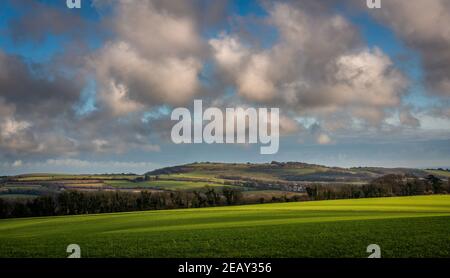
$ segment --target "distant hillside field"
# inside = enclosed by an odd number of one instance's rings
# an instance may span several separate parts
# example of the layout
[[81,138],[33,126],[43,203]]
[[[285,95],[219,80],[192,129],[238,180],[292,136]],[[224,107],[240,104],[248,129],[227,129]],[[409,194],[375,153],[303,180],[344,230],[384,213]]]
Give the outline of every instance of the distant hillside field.
[[424,176],[428,174],[426,171],[418,169],[396,168],[387,168],[367,167],[349,168],[329,167],[298,162],[276,162],[260,164],[224,163],[211,163],[195,163],[164,168],[149,172],[148,175],[154,175],[191,178],[194,179],[205,178],[223,180],[254,180],[278,182],[280,181],[303,182],[345,182],[364,183],[374,178],[389,174],[404,174],[420,176]]
[[272,257],[367,257],[366,249],[369,244],[378,244],[381,248],[382,257],[450,257],[450,196],[446,195],[363,199],[305,202],[175,210],[90,215],[0,220],[0,257],[67,257],[66,248],[69,244],[80,244],[82,257]]
[[149,172],[143,175],[129,174],[109,174],[87,175],[52,174],[53,173],[29,174],[0,178],[0,193],[5,199],[9,196],[25,198],[55,193],[59,193],[64,190],[101,191],[118,191],[137,192],[144,190],[155,192],[163,191],[167,192],[180,191],[186,192],[203,191],[208,187],[219,191],[226,187],[231,188],[237,188],[245,192],[244,196],[254,196],[255,200],[263,198],[267,201],[280,196],[295,195],[299,197],[306,195],[305,187],[312,185],[347,185],[356,186],[368,184],[375,179],[389,174],[393,174],[422,179],[431,174],[435,175],[446,183],[450,176],[449,171],[439,170],[423,170],[419,169],[364,167],[350,168],[329,167],[298,162],[277,162],[257,164],[253,163],[223,163],[201,162],[163,168]]

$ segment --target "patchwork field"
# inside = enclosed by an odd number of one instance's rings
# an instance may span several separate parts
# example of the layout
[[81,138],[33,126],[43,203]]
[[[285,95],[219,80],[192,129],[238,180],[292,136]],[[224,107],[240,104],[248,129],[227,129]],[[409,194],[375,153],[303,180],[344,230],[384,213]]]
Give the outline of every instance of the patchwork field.
[[361,199],[272,204],[142,212],[0,220],[0,257],[67,257],[66,246],[75,243],[80,245],[82,257],[347,257],[367,257],[366,248],[369,244],[380,244],[382,257],[450,257],[450,196],[446,195],[431,196]]
[[30,174],[6,177],[0,177],[0,195],[23,195],[24,198],[59,193],[66,190],[100,191],[105,190],[109,191],[114,190],[139,192],[143,190],[172,192],[177,191],[189,192],[196,191],[205,191],[207,187],[220,191],[225,187],[238,188],[246,193],[251,192],[252,196],[259,194],[255,199],[293,195],[302,196],[306,194],[305,186],[316,185],[338,186],[345,185],[359,186],[365,185],[382,176],[392,174],[423,179],[428,175],[432,174],[446,183],[450,175],[448,170],[429,170],[398,168],[383,168],[367,167],[347,168],[329,167],[298,162],[275,162],[258,164],[246,163],[222,163],[202,162],[162,168],[140,175],[128,173],[116,174],[81,175],[59,174],[50,173]]
[[[227,180],[251,180],[271,182],[347,182],[367,182],[374,178],[389,174],[403,174],[414,175],[420,177],[426,176],[429,172],[419,169],[395,168],[362,167],[350,168],[326,167],[326,166],[296,162],[276,162],[259,164],[225,163],[218,163],[207,162],[203,163],[195,163],[163,168],[152,171],[147,174],[152,175],[158,175],[162,178],[172,177],[175,178],[183,177],[216,179],[220,181]],[[441,172],[437,173],[438,176],[444,176]]]
[[201,189],[207,186],[212,187],[222,187],[225,185],[211,182],[197,182],[189,181],[167,180],[160,180],[158,181],[147,181],[138,183],[129,181],[106,181],[105,184],[118,188],[149,188],[165,190],[175,190],[186,191],[195,190]]

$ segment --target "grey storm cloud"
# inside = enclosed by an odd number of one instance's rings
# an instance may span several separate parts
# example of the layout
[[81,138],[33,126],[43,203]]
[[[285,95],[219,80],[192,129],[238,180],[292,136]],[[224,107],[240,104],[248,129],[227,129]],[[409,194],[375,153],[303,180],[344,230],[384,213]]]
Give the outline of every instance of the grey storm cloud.
[[46,68],[39,64],[28,62],[18,56],[10,55],[6,54],[0,50],[0,97],[6,101],[17,105],[15,108],[17,113],[31,117],[38,118],[52,118],[57,114],[65,112],[71,104],[75,103],[79,97],[79,93],[83,86],[78,84],[76,79],[66,77],[61,73]]
[[114,118],[111,114],[101,111],[85,117],[77,115],[75,108],[79,103],[85,81],[81,74],[69,77],[55,69],[49,69],[38,64],[31,64],[17,56],[6,54],[0,51],[0,153],[4,157],[15,157],[52,156],[56,155],[71,156],[84,152],[123,152],[127,149],[140,148],[150,151],[158,150],[159,146],[149,143],[150,130],[141,122],[139,117],[120,121]]
[[61,123],[66,121],[73,112],[71,108],[78,100],[82,86],[75,81],[67,78],[54,72],[50,75],[38,65],[31,65],[19,57],[6,54],[0,51],[0,125],[1,129],[0,138],[0,152],[3,151],[7,154],[27,153],[32,154],[44,152],[48,152],[56,154],[71,151],[72,141],[64,136],[64,132],[54,132],[61,129]]
[[382,9],[373,9],[370,13],[382,23],[392,28],[407,45],[420,54],[422,63],[424,70],[425,80],[431,92],[439,95],[450,96],[450,1],[444,0],[411,0],[407,1],[397,0],[389,0],[382,3]]
[[38,44],[42,42],[49,34],[56,35],[69,35],[81,39],[88,33],[95,34],[98,36],[101,25],[83,19],[79,14],[71,12],[69,9],[61,9],[65,4],[66,1],[61,1],[61,7],[51,6],[41,2],[25,0],[10,1],[13,7],[20,11],[20,15],[10,20],[7,35],[15,41],[29,41]]

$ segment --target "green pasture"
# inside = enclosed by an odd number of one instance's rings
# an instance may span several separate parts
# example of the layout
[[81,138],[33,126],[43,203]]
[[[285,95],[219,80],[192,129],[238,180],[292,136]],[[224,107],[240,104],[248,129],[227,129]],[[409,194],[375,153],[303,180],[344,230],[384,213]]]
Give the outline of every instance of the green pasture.
[[276,257],[367,257],[366,248],[369,244],[379,244],[383,257],[450,257],[450,195],[362,199],[270,204],[225,207],[89,215],[0,220],[0,257],[67,257],[66,246],[75,243],[80,245],[82,257]]

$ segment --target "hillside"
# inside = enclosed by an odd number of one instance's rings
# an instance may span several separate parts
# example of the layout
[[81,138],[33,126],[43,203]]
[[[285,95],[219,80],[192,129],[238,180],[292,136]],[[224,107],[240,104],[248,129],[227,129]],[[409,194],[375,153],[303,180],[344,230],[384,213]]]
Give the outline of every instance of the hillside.
[[202,162],[163,168],[151,171],[143,175],[127,174],[70,175],[66,174],[27,174],[0,178],[0,198],[26,198],[69,190],[90,191],[113,191],[138,192],[143,190],[155,192],[167,192],[180,191],[185,192],[202,191],[209,187],[221,191],[224,187],[237,188],[243,191],[245,195],[255,200],[263,199],[268,200],[288,196],[305,194],[307,185],[351,185],[356,186],[368,184],[375,179],[390,174],[422,178],[432,174],[447,182],[450,175],[448,170],[428,170],[397,168],[380,168],[372,167],[342,168],[296,162],[276,162],[259,164],[247,163],[222,163]]
[[203,179],[211,181],[254,181],[264,183],[275,183],[293,185],[301,185],[315,183],[334,183],[357,184],[365,184],[376,178],[389,174],[397,174],[409,176],[424,177],[430,173],[426,171],[418,169],[396,168],[384,168],[368,167],[348,168],[330,167],[319,165],[296,162],[275,162],[263,164],[255,164],[249,163],[245,164],[233,163],[196,163],[164,168],[148,172],[147,175],[167,179],[171,178],[175,179],[198,180]]

